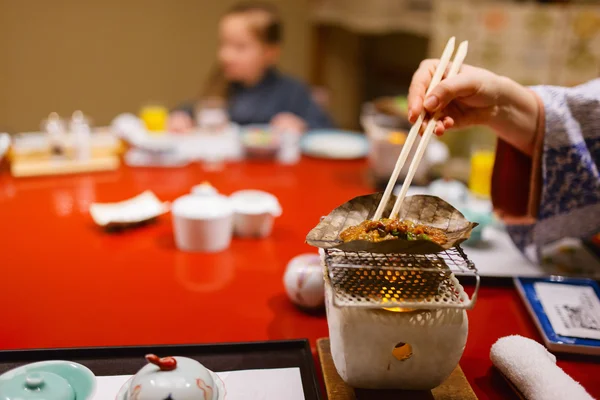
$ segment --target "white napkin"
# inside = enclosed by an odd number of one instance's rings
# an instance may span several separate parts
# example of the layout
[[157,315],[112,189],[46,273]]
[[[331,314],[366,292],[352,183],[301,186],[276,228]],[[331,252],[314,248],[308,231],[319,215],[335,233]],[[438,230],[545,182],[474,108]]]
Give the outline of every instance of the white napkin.
[[527,400],[586,400],[593,399],[581,385],[564,372],[561,368],[556,365],[556,357],[547,351],[545,347],[533,340],[517,335],[499,339],[491,348],[490,357],[493,363],[519,390]]

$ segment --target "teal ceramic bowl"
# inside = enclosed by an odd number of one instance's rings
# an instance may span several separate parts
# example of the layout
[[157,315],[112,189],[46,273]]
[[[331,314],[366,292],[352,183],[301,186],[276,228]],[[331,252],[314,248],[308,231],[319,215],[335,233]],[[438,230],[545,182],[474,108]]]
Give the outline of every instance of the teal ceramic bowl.
[[25,365],[14,369],[0,375],[0,400],[85,400],[91,400],[96,390],[96,380],[94,374],[86,367],[80,364],[68,361],[45,361]]
[[482,240],[483,230],[494,222],[494,217],[491,212],[481,211],[475,211],[468,208],[459,209],[463,214],[469,221],[478,223],[479,225],[472,230],[471,237],[463,243],[468,246],[475,246],[479,244]]

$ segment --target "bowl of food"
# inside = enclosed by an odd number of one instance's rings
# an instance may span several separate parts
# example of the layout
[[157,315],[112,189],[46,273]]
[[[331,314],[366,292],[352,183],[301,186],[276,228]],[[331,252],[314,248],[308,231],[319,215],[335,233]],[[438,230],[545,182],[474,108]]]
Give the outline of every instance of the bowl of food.
[[152,353],[146,356],[148,363],[141,369],[122,387],[117,395],[116,400],[194,400],[198,399],[211,400],[225,400],[225,387],[223,381],[214,373],[195,360],[187,357],[168,357],[160,358]]
[[382,199],[382,192],[357,197],[339,206],[321,220],[319,224],[309,232],[305,241],[310,245],[325,249],[333,248],[350,252],[366,252],[378,254],[435,254],[452,248],[469,239],[471,232],[478,224],[469,221],[461,212],[448,203],[438,197],[426,195],[416,195],[405,198],[397,215],[390,216],[395,200],[393,195],[383,211],[383,215],[389,217],[374,220],[375,209]]
[[252,125],[242,128],[241,135],[241,141],[246,157],[250,159],[270,159],[275,158],[279,149],[279,136],[267,125]]

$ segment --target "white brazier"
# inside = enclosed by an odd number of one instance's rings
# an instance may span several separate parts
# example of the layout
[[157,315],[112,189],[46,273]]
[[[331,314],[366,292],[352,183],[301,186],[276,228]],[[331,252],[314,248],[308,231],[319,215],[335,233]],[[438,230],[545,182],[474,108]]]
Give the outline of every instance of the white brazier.
[[465,347],[468,331],[468,321],[466,311],[461,309],[440,309],[397,312],[380,309],[372,309],[357,307],[339,307],[334,304],[331,283],[326,278],[326,308],[333,361],[340,376],[346,383],[355,388],[382,389],[429,390],[441,384],[457,366]]

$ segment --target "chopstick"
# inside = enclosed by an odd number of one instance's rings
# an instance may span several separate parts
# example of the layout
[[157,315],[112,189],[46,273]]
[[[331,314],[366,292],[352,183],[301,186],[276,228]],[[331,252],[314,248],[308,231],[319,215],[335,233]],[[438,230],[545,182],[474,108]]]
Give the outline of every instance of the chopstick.
[[[378,207],[373,217],[373,220],[379,220],[382,216],[384,210],[389,200],[398,177],[404,165],[416,138],[417,137],[425,116],[425,110],[423,110],[415,123],[411,128],[402,149]],[[435,71],[426,93],[429,94],[442,79],[444,73],[455,49],[455,37],[451,37],[448,42],[440,58],[440,61]]]
[[[430,119],[411,163],[406,177],[404,181],[389,218],[394,218],[399,212],[400,208],[424,154],[427,146],[433,135],[437,122],[442,116],[441,109]],[[455,57],[446,79],[453,77],[457,75],[466,57],[468,50],[468,41],[463,41],[459,46]]]

